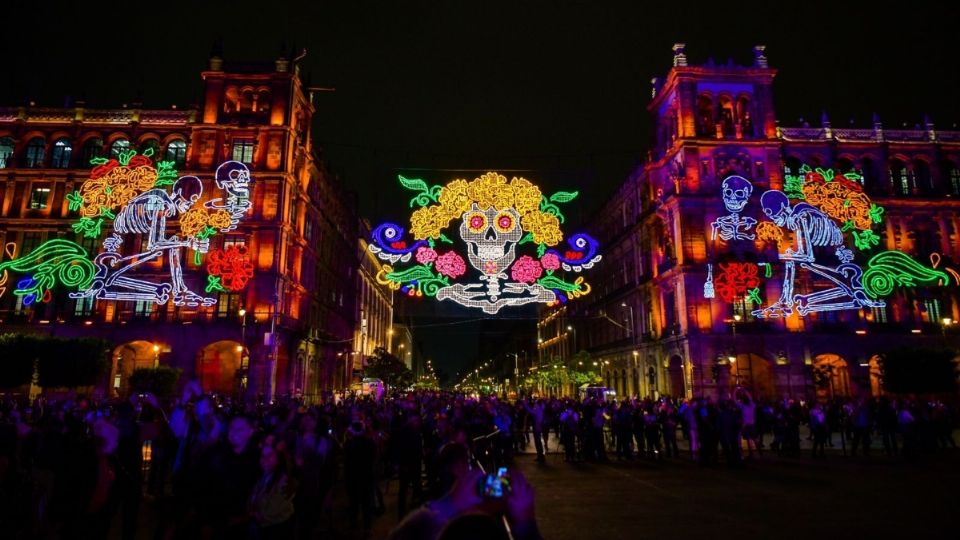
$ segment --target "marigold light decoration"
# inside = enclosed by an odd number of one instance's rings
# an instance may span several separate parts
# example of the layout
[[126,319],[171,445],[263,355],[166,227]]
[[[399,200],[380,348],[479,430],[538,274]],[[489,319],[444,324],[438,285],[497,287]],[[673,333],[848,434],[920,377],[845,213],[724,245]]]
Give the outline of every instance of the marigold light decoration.
[[211,289],[224,291],[228,290],[234,292],[242,290],[253,276],[254,266],[248,259],[246,246],[241,245],[235,245],[222,249],[218,249],[210,252],[207,258],[207,270],[210,276],[218,278],[217,282],[219,289],[212,285],[208,279],[208,293]]
[[[760,207],[766,220],[755,225],[756,239],[763,243],[775,243],[783,266],[783,279],[778,300],[762,306],[759,266],[764,266],[764,278],[772,278],[773,270],[770,263],[734,262],[718,263],[718,276],[713,277],[713,265],[708,263],[704,294],[708,298],[717,297],[727,303],[742,299],[760,307],[751,313],[757,318],[775,318],[831,311],[881,307],[885,305],[882,298],[892,293],[896,286],[946,286],[952,275],[959,284],[960,276],[951,268],[937,269],[941,258],[931,256],[932,269],[899,251],[883,251],[872,254],[863,266],[855,262],[856,254],[850,246],[861,252],[874,250],[882,240],[872,229],[882,222],[884,209],[872,202],[864,192],[860,175],[853,172],[838,174],[831,169],[812,168],[804,164],[796,175],[786,173],[783,190],[768,190],[760,196]],[[714,221],[714,230],[722,240],[753,239],[753,235],[739,234],[744,218],[740,214],[748,205],[752,190],[748,181],[739,177],[730,177],[722,183],[724,205],[734,218],[727,216]],[[798,271],[803,271],[829,286],[806,293],[795,293],[795,285]],[[827,257],[836,257],[836,263],[823,262]]]
[[[95,167],[80,189],[66,196],[69,210],[79,213],[80,219],[72,228],[87,238],[100,238],[104,225],[112,227],[112,233],[103,239],[101,252],[94,257],[78,244],[59,238],[48,240],[29,252],[15,257],[11,247],[5,250],[9,260],[0,262],[0,295],[8,279],[8,270],[28,275],[18,280],[14,294],[22,297],[24,305],[52,299],[51,291],[58,285],[75,288],[70,298],[96,298],[101,300],[146,301],[162,304],[171,301],[176,305],[197,306],[214,304],[217,300],[191,291],[184,281],[180,255],[184,249],[193,251],[196,264],[209,249],[210,238],[217,233],[234,230],[250,208],[249,191],[250,175],[247,166],[236,161],[223,163],[216,171],[215,184],[224,194],[199,206],[204,184],[195,176],[178,177],[172,162],[152,162],[150,149],[141,155],[130,149],[120,153],[117,159],[94,158],[91,162]],[[252,275],[252,265],[242,262],[242,248],[230,248],[212,262],[206,290],[240,290]],[[159,260],[168,262],[169,277],[152,277],[155,271],[139,274],[136,267]],[[123,256],[123,243],[132,236],[142,238],[138,252]],[[167,236],[167,220],[178,219],[179,233]]]
[[[509,179],[495,172],[488,172],[471,181],[456,179],[443,186],[429,185],[423,180],[398,176],[403,187],[416,193],[408,203],[414,210],[410,219],[411,241],[403,240],[404,228],[392,223],[383,223],[372,232],[370,250],[388,263],[377,277],[379,282],[414,297],[426,296],[455,302],[493,314],[506,306],[516,306],[536,302],[550,304],[589,294],[590,286],[580,277],[571,282],[555,274],[561,270],[580,272],[601,260],[596,240],[583,233],[572,236],[563,254],[554,248],[565,239],[560,227],[566,219],[558,206],[576,199],[578,192],[556,192],[548,197],[527,179],[516,177]],[[452,244],[450,228],[457,220],[459,236],[466,244],[466,259],[455,251],[440,248],[444,244]],[[479,281],[468,283],[453,282],[467,275],[467,260],[479,276]],[[535,254],[517,256],[518,246],[535,245]],[[405,269],[396,269],[393,264],[410,262],[412,258],[418,264]]]

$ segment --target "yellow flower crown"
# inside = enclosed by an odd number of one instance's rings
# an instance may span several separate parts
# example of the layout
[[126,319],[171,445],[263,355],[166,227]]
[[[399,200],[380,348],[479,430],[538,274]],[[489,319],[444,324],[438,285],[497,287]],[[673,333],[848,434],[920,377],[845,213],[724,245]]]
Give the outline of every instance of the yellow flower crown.
[[[508,184],[506,176],[493,172],[489,172],[469,182],[462,179],[453,180],[440,189],[435,199],[429,195],[427,200],[436,200],[437,205],[423,205],[411,215],[411,232],[417,240],[440,239],[442,229],[448,227],[451,221],[461,217],[475,202],[480,210],[485,210],[492,207],[498,210],[513,208],[520,214],[522,228],[532,235],[534,243],[550,246],[556,246],[564,237],[560,229],[561,218],[555,206],[546,201],[538,187],[522,177],[513,177]],[[556,212],[544,211],[545,205]]]

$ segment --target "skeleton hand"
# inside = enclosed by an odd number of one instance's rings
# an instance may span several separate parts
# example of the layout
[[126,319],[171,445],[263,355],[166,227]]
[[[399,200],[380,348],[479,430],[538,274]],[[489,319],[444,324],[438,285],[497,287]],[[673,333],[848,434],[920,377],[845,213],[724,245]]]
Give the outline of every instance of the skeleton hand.
[[192,249],[201,253],[207,253],[209,249],[209,239],[202,239],[192,238],[189,242],[189,247]]

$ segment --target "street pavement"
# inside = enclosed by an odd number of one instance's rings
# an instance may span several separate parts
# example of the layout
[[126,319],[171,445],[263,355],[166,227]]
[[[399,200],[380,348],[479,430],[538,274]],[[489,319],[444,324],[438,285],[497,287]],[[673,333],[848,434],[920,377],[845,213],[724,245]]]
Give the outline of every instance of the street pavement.
[[[618,461],[611,453],[609,463],[564,463],[562,453],[549,453],[545,463],[537,463],[533,453],[517,455],[514,466],[523,472],[535,488],[538,525],[546,540],[677,538],[692,539],[811,539],[958,538],[956,486],[960,485],[960,450],[924,455],[912,461],[884,456],[877,450],[868,458],[843,456],[837,445],[824,460],[812,460],[806,450],[801,457],[789,458],[766,454],[735,469],[722,465],[701,468],[685,451],[677,458],[654,461],[640,459]],[[327,526],[318,538],[344,539],[385,538],[398,521],[396,513],[397,480],[384,483],[386,512],[376,518],[369,535],[347,528],[345,491],[342,483],[335,488],[333,507],[333,531]],[[143,508],[139,538],[151,538],[156,518],[148,501]]]

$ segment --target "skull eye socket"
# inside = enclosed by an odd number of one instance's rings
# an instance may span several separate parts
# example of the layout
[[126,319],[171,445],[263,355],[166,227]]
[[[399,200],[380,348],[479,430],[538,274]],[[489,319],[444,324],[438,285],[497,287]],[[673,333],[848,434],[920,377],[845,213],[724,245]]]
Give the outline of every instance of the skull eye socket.
[[507,233],[513,230],[515,226],[515,221],[512,215],[506,212],[502,212],[497,215],[495,223],[497,230],[502,233]]
[[470,231],[474,233],[480,233],[487,228],[487,218],[483,213],[475,212],[467,216],[467,225]]

